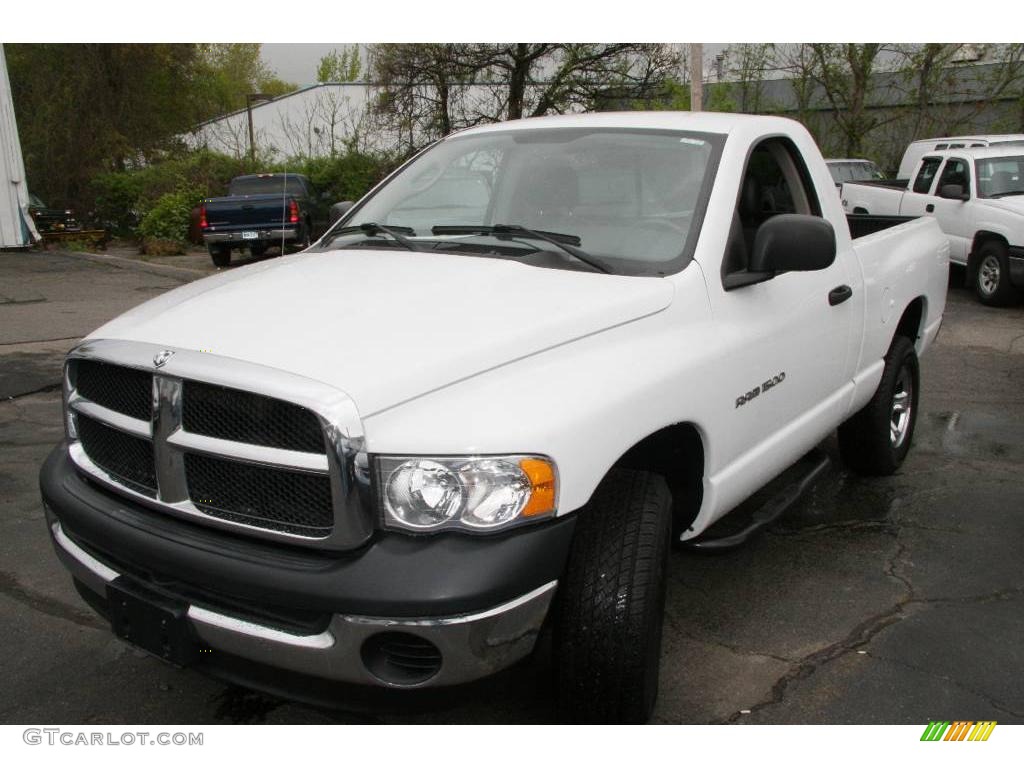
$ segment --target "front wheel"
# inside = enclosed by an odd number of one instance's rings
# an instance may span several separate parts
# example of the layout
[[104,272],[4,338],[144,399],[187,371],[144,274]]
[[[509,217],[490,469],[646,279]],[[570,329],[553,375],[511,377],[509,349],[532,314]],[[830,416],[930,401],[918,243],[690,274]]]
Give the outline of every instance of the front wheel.
[[562,581],[553,619],[556,684],[560,716],[568,722],[643,723],[649,719],[657,697],[661,642],[671,527],[671,494],[663,478],[647,472],[615,468],[605,478],[586,507],[580,511],[566,573]]
[[1016,290],[1010,281],[1009,264],[1006,249],[1001,243],[990,241],[980,247],[977,256],[975,283],[975,290],[979,300],[984,304],[991,306],[1004,306],[1012,302],[1016,297]]
[[913,342],[903,336],[897,336],[886,356],[882,377],[876,392],[866,406],[840,426],[838,432],[840,452],[844,463],[858,473],[868,475],[890,475],[900,467],[910,448],[917,415],[919,396],[919,366]]

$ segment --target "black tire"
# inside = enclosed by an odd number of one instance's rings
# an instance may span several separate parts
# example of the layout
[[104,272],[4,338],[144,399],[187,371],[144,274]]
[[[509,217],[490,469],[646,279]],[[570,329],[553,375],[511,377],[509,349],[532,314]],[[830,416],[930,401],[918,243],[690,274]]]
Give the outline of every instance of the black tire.
[[860,474],[880,476],[892,474],[900,467],[910,448],[917,416],[919,397],[919,367],[914,345],[905,336],[896,336],[886,356],[882,377],[876,392],[866,406],[839,427],[838,434],[841,457],[846,465]]
[[281,253],[295,253],[307,249],[312,243],[310,226],[308,224],[304,224],[301,231],[299,240],[288,245]]
[[586,507],[580,511],[566,572],[562,580],[553,617],[554,652],[559,715],[567,722],[642,723],[649,719],[657,696],[667,569],[671,529],[671,494],[663,478],[648,472],[618,469],[610,472]]
[[209,245],[208,250],[214,265],[221,268],[229,266],[231,258],[231,251],[228,247],[216,245]]
[[1004,306],[1013,302],[1018,296],[1017,291],[1010,281],[1009,262],[1006,248],[1001,242],[991,240],[981,245],[974,257],[975,263],[971,271],[974,277],[974,286],[977,297],[984,304],[991,306]]

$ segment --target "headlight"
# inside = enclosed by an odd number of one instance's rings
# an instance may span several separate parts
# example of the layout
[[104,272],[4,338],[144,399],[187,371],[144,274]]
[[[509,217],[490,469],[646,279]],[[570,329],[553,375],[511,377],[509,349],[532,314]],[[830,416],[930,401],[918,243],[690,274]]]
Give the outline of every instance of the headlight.
[[378,494],[387,527],[426,532],[452,528],[479,531],[490,531],[537,520],[554,514],[556,506],[556,472],[552,460],[536,456],[513,455],[480,457],[378,457],[376,461]]

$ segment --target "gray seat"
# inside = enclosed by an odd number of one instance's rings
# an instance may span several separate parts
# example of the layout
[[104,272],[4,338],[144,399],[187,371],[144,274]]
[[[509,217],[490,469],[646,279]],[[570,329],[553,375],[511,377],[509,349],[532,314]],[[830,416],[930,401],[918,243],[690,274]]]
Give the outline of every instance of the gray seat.
[[1009,171],[995,171],[991,179],[988,184],[988,194],[992,195],[1004,193],[1015,189],[1013,172]]

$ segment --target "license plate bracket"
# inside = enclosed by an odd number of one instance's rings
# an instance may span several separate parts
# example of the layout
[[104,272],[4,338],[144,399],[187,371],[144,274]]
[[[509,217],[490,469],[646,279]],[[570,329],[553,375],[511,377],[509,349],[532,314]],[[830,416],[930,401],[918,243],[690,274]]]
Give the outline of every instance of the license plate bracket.
[[112,629],[119,638],[155,656],[176,665],[183,666],[191,664],[196,658],[197,645],[187,618],[188,603],[163,596],[143,588],[121,577],[109,583],[106,591]]

